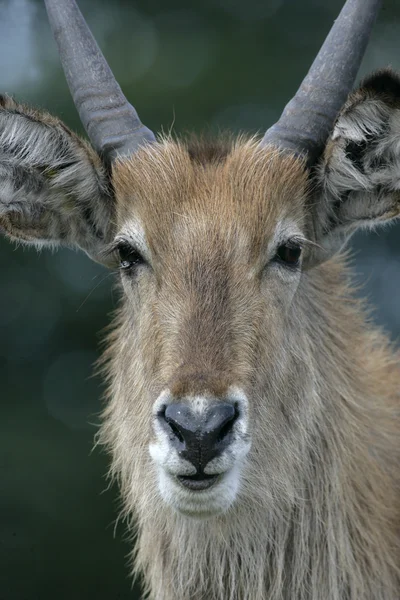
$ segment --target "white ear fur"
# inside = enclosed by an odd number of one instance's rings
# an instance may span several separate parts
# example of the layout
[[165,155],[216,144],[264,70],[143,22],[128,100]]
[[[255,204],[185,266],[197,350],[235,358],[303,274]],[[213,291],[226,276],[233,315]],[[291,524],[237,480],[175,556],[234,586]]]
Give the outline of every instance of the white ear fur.
[[96,259],[101,255],[101,250],[108,241],[113,202],[109,189],[108,177],[100,159],[90,146],[73,133],[59,120],[45,113],[40,113],[19,104],[9,97],[0,97],[0,228],[12,238],[39,246],[61,244],[80,247]]
[[317,192],[318,196],[313,209],[313,225],[316,241],[323,249],[313,258],[322,261],[340,248],[358,227],[372,228],[398,217],[400,213],[400,79],[388,69],[377,73],[364,81],[360,88],[350,95],[338,118],[333,131],[327,143],[323,158],[318,168],[317,179]]

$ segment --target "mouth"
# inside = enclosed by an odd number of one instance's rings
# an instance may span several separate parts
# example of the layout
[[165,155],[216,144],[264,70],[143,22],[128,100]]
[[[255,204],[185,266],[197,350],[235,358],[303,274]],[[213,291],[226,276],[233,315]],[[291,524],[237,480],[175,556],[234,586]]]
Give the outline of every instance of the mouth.
[[178,476],[177,479],[182,485],[188,489],[195,491],[199,491],[207,489],[214,485],[219,478],[220,478],[220,474],[212,475],[208,475],[204,473],[196,473],[198,474],[187,476]]

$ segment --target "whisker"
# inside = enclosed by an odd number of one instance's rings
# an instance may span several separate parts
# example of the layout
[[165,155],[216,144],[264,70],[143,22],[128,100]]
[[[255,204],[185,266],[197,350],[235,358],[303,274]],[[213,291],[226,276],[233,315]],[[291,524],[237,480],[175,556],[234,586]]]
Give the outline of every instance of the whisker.
[[92,294],[105,280],[114,275],[114,272],[110,273],[107,273],[90,291],[79,306],[76,311],[77,313],[81,309]]

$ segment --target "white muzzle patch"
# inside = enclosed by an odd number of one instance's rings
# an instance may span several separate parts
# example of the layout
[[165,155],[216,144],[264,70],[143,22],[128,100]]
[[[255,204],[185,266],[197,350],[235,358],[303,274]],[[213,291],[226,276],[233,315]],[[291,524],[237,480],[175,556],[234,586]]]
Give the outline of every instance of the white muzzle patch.
[[[149,447],[150,454],[157,467],[159,491],[164,501],[181,513],[192,517],[205,518],[226,511],[234,502],[239,492],[241,475],[251,444],[248,428],[248,400],[243,391],[237,388],[230,388],[226,396],[222,399],[204,395],[198,396],[189,396],[179,400],[185,409],[185,415],[182,422],[189,429],[210,412],[219,402],[234,405],[235,417],[229,425],[229,432],[220,451],[203,466],[200,474],[185,452],[185,440],[172,424],[164,419],[165,409],[176,402],[168,390],[164,390],[157,399],[153,408],[153,423],[155,438]],[[193,422],[189,422],[192,414]]]

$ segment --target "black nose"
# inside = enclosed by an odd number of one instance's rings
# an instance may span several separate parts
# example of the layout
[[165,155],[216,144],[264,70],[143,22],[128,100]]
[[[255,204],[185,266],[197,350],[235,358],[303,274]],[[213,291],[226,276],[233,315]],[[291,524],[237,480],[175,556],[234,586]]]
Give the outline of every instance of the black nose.
[[160,416],[160,418],[168,430],[171,443],[175,446],[181,456],[191,462],[195,467],[197,472],[201,473],[209,461],[218,456],[229,444],[233,425],[238,415],[234,406],[226,402],[218,402],[209,407],[205,413],[199,414],[191,410],[188,405],[179,403],[169,404]]

